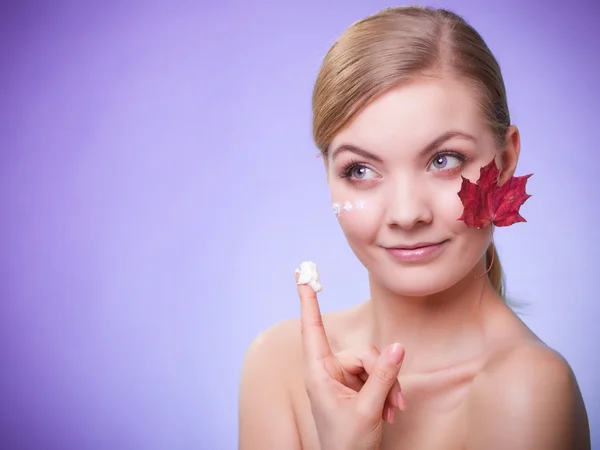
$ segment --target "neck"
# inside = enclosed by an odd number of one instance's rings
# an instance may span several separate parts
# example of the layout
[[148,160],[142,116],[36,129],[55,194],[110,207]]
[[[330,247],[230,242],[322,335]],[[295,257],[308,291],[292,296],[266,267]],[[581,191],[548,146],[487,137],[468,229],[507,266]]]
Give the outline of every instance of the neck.
[[404,373],[434,371],[472,358],[482,352],[484,344],[486,311],[500,301],[487,276],[481,277],[476,276],[485,271],[485,264],[482,260],[462,281],[445,291],[425,297],[404,297],[391,292],[370,277],[371,299],[365,306],[368,310],[368,331],[370,343],[381,349],[395,341],[405,345],[406,354],[402,369]]

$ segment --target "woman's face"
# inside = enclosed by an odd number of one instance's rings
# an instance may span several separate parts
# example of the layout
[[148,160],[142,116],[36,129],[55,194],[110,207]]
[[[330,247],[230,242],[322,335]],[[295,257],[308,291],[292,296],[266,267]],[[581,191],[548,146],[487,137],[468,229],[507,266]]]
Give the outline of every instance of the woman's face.
[[490,162],[497,153],[493,137],[469,87],[455,81],[438,79],[426,80],[419,79],[391,91],[368,106],[342,131],[336,136],[329,148],[327,167],[332,202],[340,207],[338,219],[351,248],[375,280],[394,292],[412,296],[429,295],[447,289],[465,277],[483,257],[491,239],[491,228],[479,230],[469,228],[459,219],[464,208],[457,194],[461,187],[461,175],[474,182],[478,180],[480,168]]

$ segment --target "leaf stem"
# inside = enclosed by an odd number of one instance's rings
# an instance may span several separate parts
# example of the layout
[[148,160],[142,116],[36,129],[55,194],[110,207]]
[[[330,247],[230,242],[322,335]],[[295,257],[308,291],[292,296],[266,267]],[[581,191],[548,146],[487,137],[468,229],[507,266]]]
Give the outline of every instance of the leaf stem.
[[489,266],[486,271],[482,274],[476,277],[477,278],[481,278],[487,275],[490,271],[493,265],[495,258],[495,250],[494,246],[495,246],[494,242],[493,225],[490,225],[491,235],[491,245],[493,250],[492,253],[492,258]]

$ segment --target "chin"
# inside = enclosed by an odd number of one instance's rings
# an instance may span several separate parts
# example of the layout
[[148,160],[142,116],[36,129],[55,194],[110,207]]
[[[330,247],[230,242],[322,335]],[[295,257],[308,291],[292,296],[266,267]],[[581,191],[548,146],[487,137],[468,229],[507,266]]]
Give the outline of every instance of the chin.
[[431,296],[450,289],[471,274],[473,269],[485,254],[485,250],[481,251],[473,249],[462,248],[460,252],[449,251],[442,254],[430,261],[419,263],[406,263],[396,261],[388,255],[386,250],[380,249],[360,255],[356,251],[355,253],[368,271],[372,281],[378,284],[384,289],[396,295],[412,297],[424,297]]
[[381,284],[383,288],[397,295],[412,297],[425,297],[437,294],[451,288],[465,277],[456,272],[424,266],[419,267],[396,267],[389,270],[375,272],[371,272],[373,281]]

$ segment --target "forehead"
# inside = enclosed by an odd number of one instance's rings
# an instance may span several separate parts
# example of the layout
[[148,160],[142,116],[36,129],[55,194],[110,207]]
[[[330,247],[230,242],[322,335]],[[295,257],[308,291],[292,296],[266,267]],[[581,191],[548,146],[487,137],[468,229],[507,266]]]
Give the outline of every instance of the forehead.
[[449,130],[463,131],[473,135],[480,140],[486,132],[485,122],[477,101],[476,91],[464,83],[448,79],[430,78],[419,78],[386,93],[370,104],[355,117],[348,126],[335,137],[330,148],[349,143],[374,150],[384,150],[393,146],[396,151],[400,147],[422,146]]

